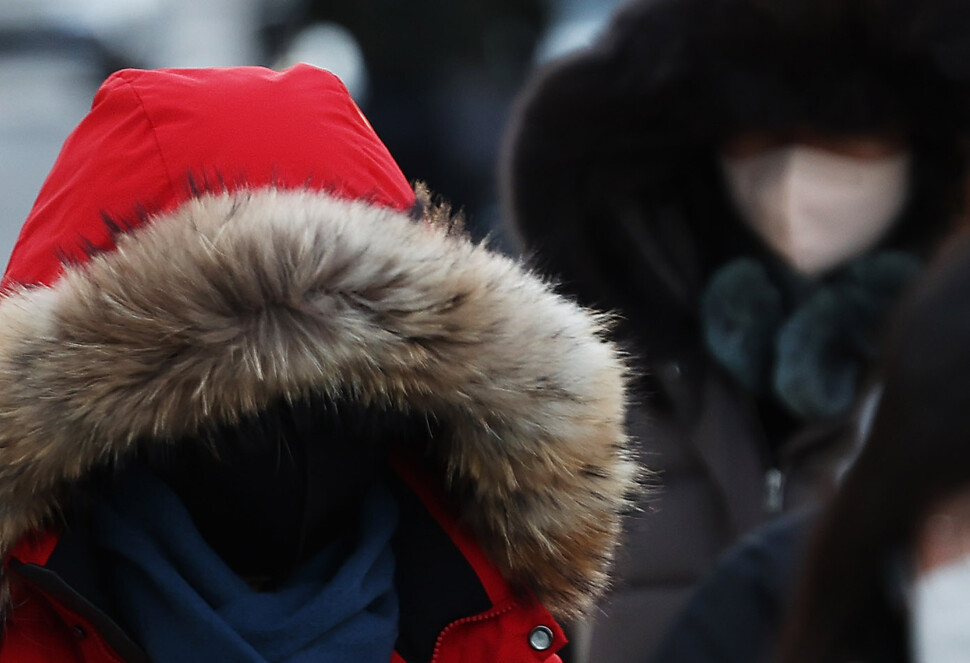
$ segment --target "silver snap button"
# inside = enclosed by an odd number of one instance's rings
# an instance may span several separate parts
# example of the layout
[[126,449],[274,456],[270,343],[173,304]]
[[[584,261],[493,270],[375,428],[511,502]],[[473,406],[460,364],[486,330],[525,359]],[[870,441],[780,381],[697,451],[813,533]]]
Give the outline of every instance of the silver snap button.
[[546,626],[537,626],[531,630],[528,638],[530,647],[537,651],[543,651],[547,650],[553,645],[554,635],[550,628]]

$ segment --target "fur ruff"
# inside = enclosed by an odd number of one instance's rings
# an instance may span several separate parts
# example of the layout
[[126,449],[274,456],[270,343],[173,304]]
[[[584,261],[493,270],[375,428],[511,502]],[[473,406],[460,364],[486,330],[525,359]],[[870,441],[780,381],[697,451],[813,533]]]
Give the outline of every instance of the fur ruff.
[[615,348],[605,340],[604,320],[555,295],[550,286],[515,263],[431,222],[436,212],[430,209],[421,223],[388,209],[314,193],[261,190],[198,197],[120,238],[115,251],[95,256],[85,266],[69,266],[54,287],[16,290],[0,301],[0,553],[51,520],[63,490],[95,469],[119,462],[143,445],[170,445],[211,423],[232,423],[282,398],[349,395],[365,403],[408,409],[443,421],[450,434],[433,441],[464,523],[511,582],[531,588],[552,612],[567,619],[588,611],[605,587],[621,523],[638,477],[623,431],[625,368]]

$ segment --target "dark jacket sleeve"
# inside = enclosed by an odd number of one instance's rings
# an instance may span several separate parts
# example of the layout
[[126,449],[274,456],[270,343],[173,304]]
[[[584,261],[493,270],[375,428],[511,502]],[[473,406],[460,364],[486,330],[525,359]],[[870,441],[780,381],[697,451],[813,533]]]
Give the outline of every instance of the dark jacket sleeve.
[[723,555],[714,569],[698,588],[648,661],[652,663],[755,663],[769,660],[796,581],[808,536],[816,519],[816,509],[803,509],[781,517],[763,526],[746,537]]

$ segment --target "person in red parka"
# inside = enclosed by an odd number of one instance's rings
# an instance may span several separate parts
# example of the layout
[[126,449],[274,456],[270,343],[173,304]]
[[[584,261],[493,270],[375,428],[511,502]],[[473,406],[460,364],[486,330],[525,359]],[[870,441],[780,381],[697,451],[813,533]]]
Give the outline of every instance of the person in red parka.
[[604,334],[602,318],[567,301],[517,263],[463,237],[445,208],[413,190],[340,82],[327,72],[301,65],[280,73],[256,67],[116,72],[101,86],[89,113],[67,140],[22,230],[0,287],[0,545],[3,556],[1,661],[388,661],[412,663],[555,663],[565,639],[556,621],[588,611],[607,582],[613,550],[638,472],[624,439],[624,366]]

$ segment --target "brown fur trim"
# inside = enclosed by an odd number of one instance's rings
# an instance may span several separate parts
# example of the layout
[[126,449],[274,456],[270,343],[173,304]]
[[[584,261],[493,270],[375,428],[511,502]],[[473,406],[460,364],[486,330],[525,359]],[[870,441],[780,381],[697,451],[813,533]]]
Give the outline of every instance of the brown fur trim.
[[0,302],[0,553],[45,522],[56,508],[59,489],[144,444],[166,444],[212,422],[232,422],[282,397],[349,394],[370,403],[385,403],[434,415],[453,432],[440,443],[451,492],[469,529],[510,580],[531,587],[552,611],[567,618],[589,610],[603,587],[638,468],[628,454],[624,431],[624,368],[614,347],[604,340],[603,320],[568,302],[514,262],[432,224],[360,202],[345,202],[318,193],[268,190],[203,196],[119,239],[117,249],[67,271],[54,287],[16,291]]

